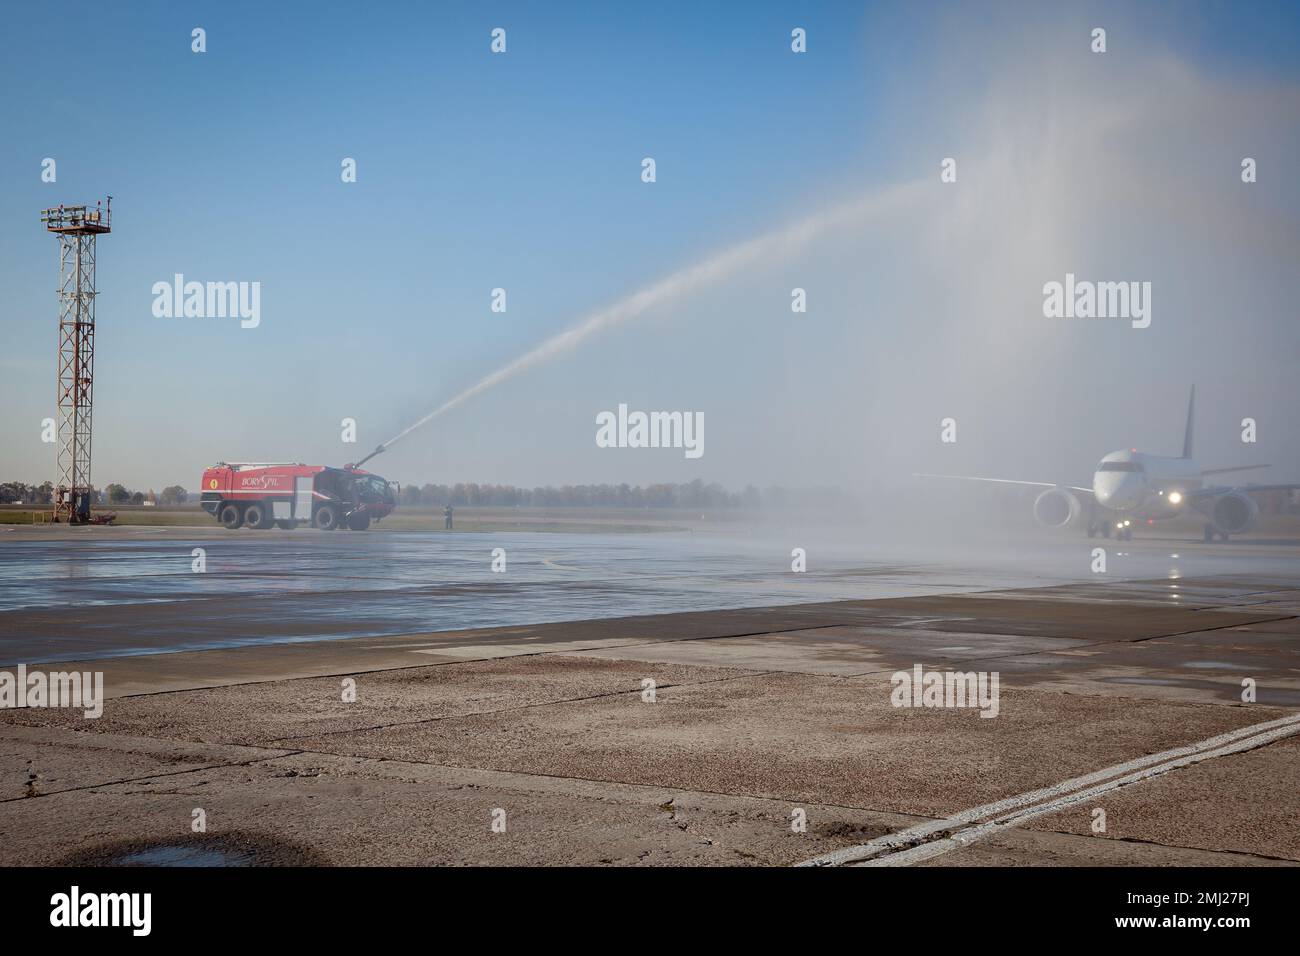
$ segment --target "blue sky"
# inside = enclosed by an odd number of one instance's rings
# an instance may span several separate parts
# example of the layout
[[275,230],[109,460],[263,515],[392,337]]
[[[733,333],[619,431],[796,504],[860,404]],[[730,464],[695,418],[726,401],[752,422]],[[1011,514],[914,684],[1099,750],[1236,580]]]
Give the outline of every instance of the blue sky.
[[[100,242],[95,482],[193,486],[202,467],[217,459],[286,458],[340,462],[354,451],[338,443],[340,418],[357,417],[364,449],[574,320],[702,256],[871,186],[913,180],[952,145],[964,98],[982,95],[1026,35],[1051,57],[1073,55],[1094,19],[1109,21],[1114,62],[1170,53],[1194,63],[1209,82],[1295,86],[1300,36],[1294,3],[1085,5],[1061,13],[1007,5],[716,4],[76,3],[8,5],[0,32],[0,291],[0,373],[8,412],[0,429],[0,480],[53,478],[53,448],[39,444],[39,423],[53,405],[57,246],[36,220],[41,207],[114,195],[115,233]],[[657,408],[716,408],[717,448],[740,430],[739,407],[764,420],[763,396],[799,377],[854,378],[853,367],[834,368],[835,343],[855,342],[853,290],[834,293],[830,274],[822,298],[840,307],[809,339],[808,368],[791,365],[802,346],[755,318],[752,338],[740,319],[759,306],[742,296],[683,305],[657,336],[620,331],[459,411],[382,460],[405,481],[749,480],[800,478],[738,450],[689,464],[673,459],[592,458],[593,413],[629,398]],[[180,271],[189,279],[262,282],[262,323],[253,331],[228,320],[155,319],[150,286]],[[791,55],[791,27],[807,28],[809,53]],[[508,313],[489,312],[490,289],[507,288]],[[507,29],[508,53],[489,52],[490,29]],[[358,183],[340,183],[342,158],[357,159]],[[640,182],[641,157],[656,158],[658,182]],[[40,161],[57,159],[58,183],[40,182]],[[190,52],[192,27],[207,29],[207,53]],[[1171,409],[1182,401],[1184,376],[1170,376]],[[841,268],[866,274],[873,262],[848,256]],[[702,351],[718,374],[678,359]],[[702,326],[727,310],[726,335]],[[822,250],[810,255],[810,271],[836,259]]]

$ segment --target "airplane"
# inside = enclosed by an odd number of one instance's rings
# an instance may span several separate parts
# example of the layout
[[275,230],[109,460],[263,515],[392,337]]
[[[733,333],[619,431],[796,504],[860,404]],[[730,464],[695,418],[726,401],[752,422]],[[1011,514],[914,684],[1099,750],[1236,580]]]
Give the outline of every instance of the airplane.
[[1045,488],[1033,501],[1034,520],[1046,527],[1062,528],[1079,523],[1086,510],[1088,536],[1110,537],[1113,530],[1118,540],[1131,540],[1135,521],[1171,518],[1190,511],[1205,515],[1204,542],[1212,542],[1217,535],[1227,542],[1229,535],[1247,533],[1255,524],[1259,508],[1250,496],[1254,492],[1298,489],[1300,484],[1252,484],[1232,486],[1205,484],[1207,476],[1271,467],[1263,464],[1201,470],[1193,458],[1195,386],[1191,386],[1182,457],[1153,456],[1133,449],[1110,452],[1100,460],[1089,488],[1055,483],[957,475],[918,474],[914,477],[937,478]]

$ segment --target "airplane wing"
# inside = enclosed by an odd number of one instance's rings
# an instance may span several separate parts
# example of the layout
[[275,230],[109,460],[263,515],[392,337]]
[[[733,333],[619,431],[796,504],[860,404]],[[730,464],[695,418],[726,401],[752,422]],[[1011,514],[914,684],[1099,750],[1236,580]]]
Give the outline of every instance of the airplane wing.
[[1270,464],[1256,464],[1258,465],[1239,466],[1202,470],[1201,475],[1209,475],[1220,474],[1250,470],[1255,470],[1272,467]]
[[933,478],[1026,486],[1044,488],[1064,487],[1075,492],[1091,496],[1093,492],[1091,488],[1067,485],[1063,486],[1056,482],[1044,482],[969,476],[914,473],[913,477]]
[[1216,486],[1202,489],[1188,493],[1188,497],[1194,500],[1215,497],[1233,492],[1249,493],[1254,492],[1277,491],[1290,491],[1300,489],[1300,483],[1292,483],[1288,484],[1251,484],[1235,486]]

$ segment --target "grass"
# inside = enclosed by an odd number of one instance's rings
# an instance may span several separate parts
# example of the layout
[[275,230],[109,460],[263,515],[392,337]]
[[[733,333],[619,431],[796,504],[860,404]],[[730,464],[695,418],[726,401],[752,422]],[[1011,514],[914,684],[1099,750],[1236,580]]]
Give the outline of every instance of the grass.
[[[475,508],[455,508],[453,533],[480,533],[505,532],[607,534],[647,533],[708,528],[715,531],[753,519],[753,513],[738,509],[704,513],[675,509],[634,509],[562,507],[521,508],[497,507]],[[131,505],[96,509],[96,513],[116,512],[116,526],[217,528],[215,520],[197,506],[147,507]],[[402,506],[375,527],[384,531],[444,531],[442,508],[426,506]],[[1257,543],[1300,544],[1300,515],[1261,515],[1257,526],[1244,537]],[[1157,523],[1153,529],[1138,524],[1135,536],[1185,536],[1199,539],[1205,518],[1197,516],[1186,516]],[[0,525],[33,525],[37,515],[48,514],[48,510],[22,505],[0,505]],[[1077,528],[1061,534],[1075,534]]]
[[[196,526],[214,523],[212,519],[201,511],[171,511],[154,509],[130,511],[107,508],[95,508],[92,513],[99,514],[116,511],[115,525],[166,526]],[[39,524],[42,515],[48,516],[50,510],[7,506],[2,506],[0,510],[0,524]]]
[[[615,509],[566,509],[458,508],[455,512],[453,533],[516,532],[599,533],[642,533],[685,529],[685,525],[673,523],[671,515],[649,514],[639,521],[630,519],[628,512]],[[215,520],[197,506],[172,508],[131,506],[94,508],[94,513],[115,512],[114,526],[183,527],[217,527]],[[374,527],[387,531],[445,531],[442,509],[414,507],[400,508]],[[0,509],[0,525],[30,525],[39,523],[38,519],[50,511],[29,506],[2,505]]]

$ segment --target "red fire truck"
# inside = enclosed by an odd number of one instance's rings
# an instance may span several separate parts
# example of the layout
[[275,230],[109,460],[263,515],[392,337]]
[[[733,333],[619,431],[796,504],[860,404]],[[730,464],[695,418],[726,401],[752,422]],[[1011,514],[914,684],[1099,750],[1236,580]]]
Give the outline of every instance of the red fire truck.
[[267,529],[273,526],[287,530],[302,522],[323,530],[332,530],[342,525],[360,531],[391,513],[395,507],[394,486],[383,478],[351,465],[342,468],[296,463],[229,463],[221,462],[204,471],[201,487],[201,506],[225,527],[232,530],[245,525],[255,529]]

